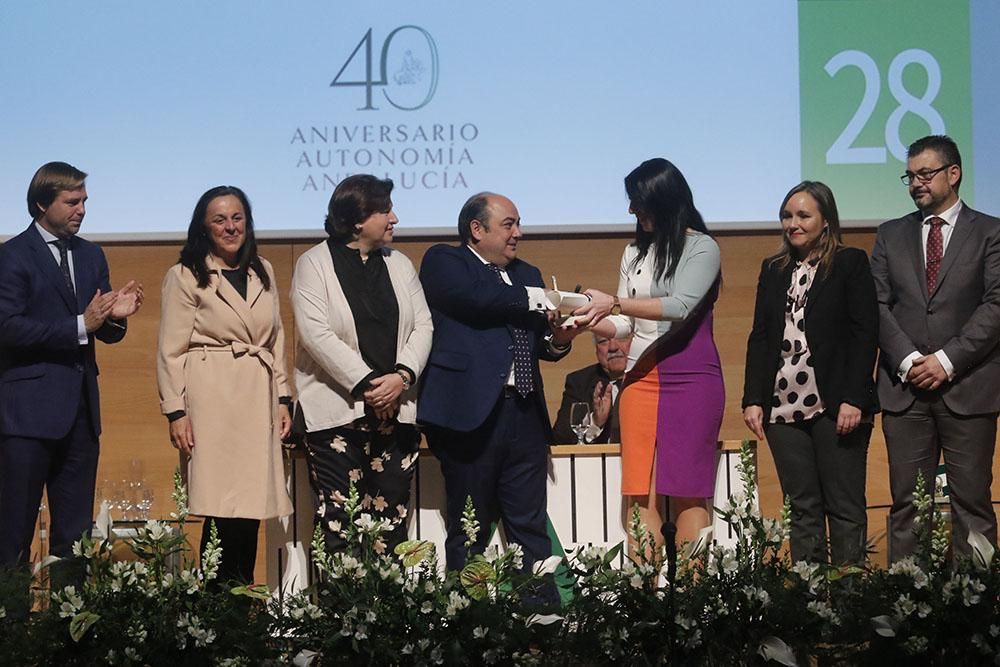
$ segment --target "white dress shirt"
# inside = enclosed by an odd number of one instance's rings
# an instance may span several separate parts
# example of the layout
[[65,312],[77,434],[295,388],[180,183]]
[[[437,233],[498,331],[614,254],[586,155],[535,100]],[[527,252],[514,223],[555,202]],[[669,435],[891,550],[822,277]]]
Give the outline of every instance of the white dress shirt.
[[[34,226],[41,236],[53,257],[57,267],[60,265],[61,261],[59,248],[53,243],[59,239],[35,221]],[[78,343],[81,345],[87,345],[89,341],[83,314],[77,314],[77,325]],[[74,258],[74,254],[72,250],[68,248],[67,251],[69,272],[75,291],[76,287]]]
[[[924,263],[926,267],[927,253],[927,242],[930,229],[930,218],[939,218],[945,222],[941,227],[942,237],[942,258],[947,251],[948,245],[963,206],[962,201],[958,200],[953,206],[938,215],[925,215],[921,228],[922,250]],[[919,351],[913,351],[902,361],[897,372],[901,380],[905,383],[909,372],[915,360],[923,356]],[[938,350],[934,353],[947,375],[949,381],[954,379],[955,375],[954,366],[943,350]]]

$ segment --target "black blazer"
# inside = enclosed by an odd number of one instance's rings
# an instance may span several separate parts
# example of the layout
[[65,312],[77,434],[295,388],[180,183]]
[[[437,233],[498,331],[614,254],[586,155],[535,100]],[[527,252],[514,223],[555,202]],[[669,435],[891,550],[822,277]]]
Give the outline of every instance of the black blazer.
[[[867,416],[879,410],[873,379],[878,343],[878,304],[867,255],[858,248],[843,248],[836,254],[827,275],[818,274],[810,290],[805,312],[805,334],[812,359],[820,396],[827,411],[835,417],[840,404],[845,402],[861,409]],[[743,406],[758,405],[765,409],[765,423],[769,418],[784,331],[787,295],[794,266],[792,261],[781,270],[766,260],[762,264],[757,290],[753,327],[748,339]]]
[[[578,402],[592,404],[595,387],[599,383],[608,383],[611,379],[598,363],[592,365],[568,374],[566,378],[560,406],[553,429],[555,444],[577,444],[577,438],[570,425],[570,412],[572,404]],[[618,402],[617,398],[612,406],[608,421],[593,443],[598,444],[613,442],[620,442],[620,429],[618,411]]]

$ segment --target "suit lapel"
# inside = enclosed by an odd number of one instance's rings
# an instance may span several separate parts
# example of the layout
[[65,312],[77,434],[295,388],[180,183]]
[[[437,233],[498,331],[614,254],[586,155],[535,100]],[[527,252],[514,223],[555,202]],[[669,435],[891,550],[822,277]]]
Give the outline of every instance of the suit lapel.
[[73,255],[72,265],[78,312],[83,313],[99,287],[91,282],[94,273],[86,271],[88,265],[88,259],[84,256],[86,251],[82,249],[82,245],[76,237],[72,237],[70,245]]
[[779,306],[772,309],[772,316],[775,320],[771,323],[777,332],[783,332],[788,298],[788,293],[791,283],[791,279],[794,269],[794,260],[790,259],[788,264],[780,270],[774,270],[770,288],[771,292],[771,299]]
[[905,244],[913,266],[913,275],[926,302],[929,297],[926,284],[926,271],[922,238],[922,215],[918,212],[913,212],[903,230]]
[[812,285],[809,290],[805,308],[804,317],[808,318],[810,312],[824,289],[831,278],[834,270],[834,265],[836,261],[836,256],[830,266],[828,271],[824,272],[821,267],[817,267],[817,272]]
[[[62,299],[74,315],[81,314],[80,306],[76,303],[81,297],[75,298],[66,284],[64,277],[47,244],[37,230],[33,228],[34,222],[29,235],[31,239],[30,247],[36,256],[36,262],[45,278],[52,283]],[[77,291],[79,294],[81,285],[78,280],[77,285]],[[74,257],[74,265],[76,265],[78,257]]]
[[949,270],[954,264],[964,244],[970,236],[973,230],[973,222],[976,216],[974,211],[963,205],[947,246],[938,275],[935,289],[935,293],[939,290]]
[[264,291],[263,283],[252,268],[248,270],[247,294],[246,303],[251,310],[252,310],[260,296]]

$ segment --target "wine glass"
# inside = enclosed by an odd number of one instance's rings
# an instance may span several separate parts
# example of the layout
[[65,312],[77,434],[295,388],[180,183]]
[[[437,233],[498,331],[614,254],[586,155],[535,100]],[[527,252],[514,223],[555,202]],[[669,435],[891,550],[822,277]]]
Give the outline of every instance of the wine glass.
[[153,505],[154,499],[154,494],[152,489],[145,486],[142,490],[142,496],[139,502],[140,515],[140,519],[147,520],[150,518],[150,511]]
[[584,438],[589,426],[590,420],[590,405],[585,402],[577,402],[571,404],[570,411],[570,425],[578,440],[577,444],[585,444]]

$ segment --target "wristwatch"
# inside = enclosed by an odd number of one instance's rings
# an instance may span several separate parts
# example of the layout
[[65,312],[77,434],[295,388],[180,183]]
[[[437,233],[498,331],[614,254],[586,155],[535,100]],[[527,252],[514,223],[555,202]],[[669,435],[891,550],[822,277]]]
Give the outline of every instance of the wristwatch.
[[610,310],[610,315],[617,316],[621,314],[622,310],[621,304],[618,296],[613,296],[613,304]]
[[408,391],[411,387],[411,381],[408,373],[402,370],[397,369],[396,373],[401,377],[403,385],[403,391]]

